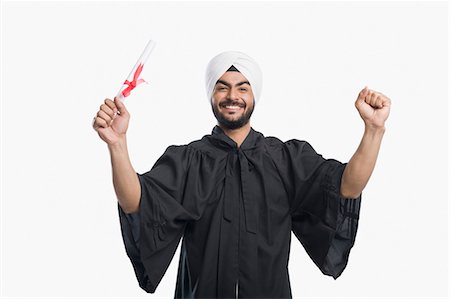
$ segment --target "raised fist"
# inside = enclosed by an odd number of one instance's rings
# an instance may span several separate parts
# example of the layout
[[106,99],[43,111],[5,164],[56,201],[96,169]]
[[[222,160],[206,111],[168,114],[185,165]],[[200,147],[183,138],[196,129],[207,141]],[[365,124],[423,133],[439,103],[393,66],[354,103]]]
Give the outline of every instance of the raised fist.
[[357,99],[355,105],[359,113],[366,125],[375,128],[383,128],[386,120],[389,116],[391,101],[388,97],[381,93],[368,89],[366,86],[359,94]]
[[125,137],[129,122],[130,116],[124,104],[121,100],[116,97],[113,101],[107,98],[101,106],[99,111],[98,111],[93,123],[93,127],[98,133],[101,139],[109,145],[116,143],[121,139]]

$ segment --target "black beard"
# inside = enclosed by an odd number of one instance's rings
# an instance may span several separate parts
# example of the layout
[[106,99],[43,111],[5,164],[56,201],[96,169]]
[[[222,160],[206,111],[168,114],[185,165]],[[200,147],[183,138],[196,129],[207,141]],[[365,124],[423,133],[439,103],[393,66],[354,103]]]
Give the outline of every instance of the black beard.
[[[223,113],[219,111],[217,106],[213,105],[212,106],[213,113],[217,120],[219,124],[225,128],[230,130],[234,130],[242,127],[248,123],[253,112],[254,108],[254,104],[253,102],[253,106],[248,110],[239,118],[237,120],[233,120],[231,121],[224,117]],[[227,102],[226,104],[232,104]]]

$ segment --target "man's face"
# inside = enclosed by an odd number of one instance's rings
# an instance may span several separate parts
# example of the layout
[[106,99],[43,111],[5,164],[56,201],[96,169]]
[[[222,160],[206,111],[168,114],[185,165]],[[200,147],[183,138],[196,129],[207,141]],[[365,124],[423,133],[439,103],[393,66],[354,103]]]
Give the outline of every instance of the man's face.
[[213,93],[212,106],[213,112],[216,118],[221,125],[228,129],[236,129],[242,127],[248,123],[254,108],[254,96],[249,82],[240,72],[230,71],[223,74],[216,83]]

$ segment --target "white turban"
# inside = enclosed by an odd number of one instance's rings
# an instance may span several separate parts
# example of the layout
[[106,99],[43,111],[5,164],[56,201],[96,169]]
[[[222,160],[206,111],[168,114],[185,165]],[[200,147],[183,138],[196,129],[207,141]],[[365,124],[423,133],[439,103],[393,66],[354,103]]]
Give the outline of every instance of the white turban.
[[209,63],[206,70],[206,87],[207,97],[209,101],[212,101],[212,96],[216,82],[232,65],[249,81],[255,98],[255,103],[257,102],[261,94],[262,84],[262,72],[255,60],[242,52],[232,51],[227,51],[219,54],[212,59]]

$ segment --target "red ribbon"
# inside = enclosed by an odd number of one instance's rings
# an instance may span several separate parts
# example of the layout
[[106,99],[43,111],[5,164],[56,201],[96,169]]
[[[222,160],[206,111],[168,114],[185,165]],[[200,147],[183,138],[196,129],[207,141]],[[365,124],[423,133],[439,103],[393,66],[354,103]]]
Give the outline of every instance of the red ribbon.
[[139,64],[133,76],[133,80],[131,82],[127,80],[125,80],[124,84],[129,86],[122,91],[122,95],[125,97],[129,96],[130,92],[137,86],[142,83],[146,82],[145,80],[141,79],[139,79],[139,77],[143,69],[143,64]]

